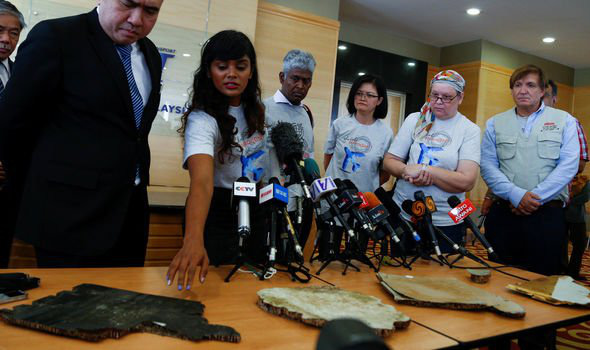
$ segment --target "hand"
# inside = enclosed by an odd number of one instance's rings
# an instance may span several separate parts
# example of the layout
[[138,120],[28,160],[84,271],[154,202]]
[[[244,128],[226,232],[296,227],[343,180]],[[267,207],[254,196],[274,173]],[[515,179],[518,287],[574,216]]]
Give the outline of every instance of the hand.
[[531,192],[526,192],[516,209],[525,215],[529,215],[531,214],[538,209],[541,205],[540,201],[539,203],[540,198],[539,196]]
[[402,177],[405,179],[412,178],[417,178],[420,174],[421,171],[423,171],[422,166],[422,164],[413,164],[409,165],[406,165],[402,173]]
[[433,184],[433,178],[431,174],[427,171],[426,170],[422,170],[416,178],[411,178],[409,177],[405,180],[416,186],[429,186]]
[[489,212],[492,205],[494,201],[491,199],[486,197],[483,202],[482,205],[481,210],[481,214],[485,216],[486,214],[487,216]]
[[197,266],[200,266],[199,280],[203,284],[208,271],[209,261],[207,253],[202,240],[194,239],[192,240],[186,240],[181,248],[174,258],[169,267],[167,274],[167,282],[169,286],[174,281],[176,273],[178,272],[178,290],[182,290],[186,278],[186,290],[190,290],[196,271]]

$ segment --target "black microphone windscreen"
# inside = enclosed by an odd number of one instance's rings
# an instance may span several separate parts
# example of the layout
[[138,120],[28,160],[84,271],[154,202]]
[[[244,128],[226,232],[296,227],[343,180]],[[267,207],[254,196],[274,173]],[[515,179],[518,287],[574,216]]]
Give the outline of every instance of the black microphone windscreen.
[[271,140],[274,145],[279,162],[285,164],[288,160],[288,159],[293,157],[301,161],[303,154],[303,144],[293,125],[287,122],[278,122],[270,131],[270,136]]
[[404,200],[404,202],[402,202],[402,208],[407,214],[412,216],[413,215],[412,208],[412,203],[414,203],[410,200]]
[[453,195],[447,199],[448,204],[453,208],[457,206],[461,203],[461,201],[457,196]]
[[276,177],[271,177],[268,182],[270,183],[268,184],[276,184],[280,185],[280,182],[278,178]]
[[250,179],[244,176],[243,176],[239,178],[235,181],[240,182],[251,182]]
[[414,194],[414,198],[417,200],[424,201],[425,199],[425,195],[423,191],[416,191]]
[[387,191],[383,188],[382,187],[378,187],[374,192],[374,193],[377,197],[385,206],[389,211],[392,215],[397,215],[401,213],[401,211],[399,207],[395,202],[392,197],[393,193]]
[[358,189],[354,183],[349,179],[344,179],[343,181],[346,187],[347,188],[354,191],[355,192],[359,192]]
[[333,179],[335,186],[336,184],[336,189],[335,193],[338,195],[339,195],[344,191],[347,189],[345,184],[344,183],[342,179],[336,178],[337,179]]

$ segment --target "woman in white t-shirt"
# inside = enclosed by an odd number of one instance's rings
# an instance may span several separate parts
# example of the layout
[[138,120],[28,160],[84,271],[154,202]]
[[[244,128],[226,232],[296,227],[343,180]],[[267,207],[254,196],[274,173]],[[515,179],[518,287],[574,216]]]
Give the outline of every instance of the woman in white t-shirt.
[[350,115],[341,117],[332,123],[324,149],[324,166],[326,170],[326,175],[335,178],[351,180],[361,192],[371,192],[375,190],[389,178],[389,174],[379,170],[384,156],[390,146],[393,139],[393,133],[390,127],[383,122],[388,110],[386,88],[381,78],[367,74],[356,79],[352,86],[347,99],[347,108]]
[[[245,176],[257,183],[263,176],[268,160],[268,154],[264,136],[264,109],[260,97],[260,88],[254,47],[245,34],[232,30],[225,30],[214,35],[205,44],[202,50],[201,64],[195,74],[188,111],[183,117],[181,131],[184,137],[184,156],[183,167],[190,171],[190,188],[186,203],[186,225],[183,245],[170,265],[167,275],[168,284],[172,283],[178,272],[178,289],[190,289],[197,267],[200,266],[199,279],[203,284],[210,262],[215,265],[233,263],[238,251],[237,217],[230,203],[233,184],[238,178]],[[257,220],[252,220],[253,226]]]
[[[480,128],[459,112],[458,108],[463,99],[465,82],[458,72],[447,70],[438,73],[431,81],[429,98],[421,111],[408,116],[399,131],[384,160],[384,169],[397,178],[393,199],[401,208],[406,200],[415,201],[414,192],[421,191],[434,199],[437,209],[432,216],[433,224],[459,245],[464,241],[465,229],[463,224],[455,224],[448,214],[451,208],[446,200],[454,194],[463,201],[466,192],[473,188],[479,171],[480,153]],[[450,252],[452,248],[442,237],[437,237],[442,252]],[[409,215],[402,211],[404,218],[409,219]],[[429,240],[428,236],[424,239]]]

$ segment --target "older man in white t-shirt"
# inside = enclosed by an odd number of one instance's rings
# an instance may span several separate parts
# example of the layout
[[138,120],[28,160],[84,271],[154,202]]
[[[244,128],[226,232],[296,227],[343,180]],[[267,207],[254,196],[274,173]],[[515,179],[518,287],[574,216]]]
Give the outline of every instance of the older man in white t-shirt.
[[[273,96],[263,100],[266,110],[266,122],[269,130],[279,122],[287,122],[293,125],[303,145],[303,158],[314,158],[313,116],[310,109],[302,102],[306,96],[311,86],[316,63],[311,53],[296,49],[288,51],[283,60],[283,68],[279,75],[281,87]],[[288,187],[289,193],[289,200],[288,209],[290,213],[297,212],[298,206],[303,206],[302,202],[303,192],[300,185],[294,184]],[[289,185],[289,180],[282,171],[274,151],[272,151],[273,145],[268,138],[268,144],[271,149],[269,158],[270,162],[268,178],[274,175]],[[311,206],[305,206],[302,223],[298,228],[300,232],[300,244],[305,245],[311,226],[311,217],[312,213]],[[293,220],[297,224],[298,220]]]

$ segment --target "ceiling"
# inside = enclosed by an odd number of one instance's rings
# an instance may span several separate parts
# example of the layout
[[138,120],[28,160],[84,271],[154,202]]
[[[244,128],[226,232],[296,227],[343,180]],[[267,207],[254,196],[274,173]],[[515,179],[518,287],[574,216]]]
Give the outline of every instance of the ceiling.
[[[378,28],[399,36],[412,39],[427,44],[440,47],[481,39],[537,56],[575,68],[590,68],[590,0],[340,0],[340,20]],[[472,7],[480,8],[481,12],[479,16],[468,16],[465,11]],[[547,36],[556,37],[554,44],[544,44],[541,39]]]

